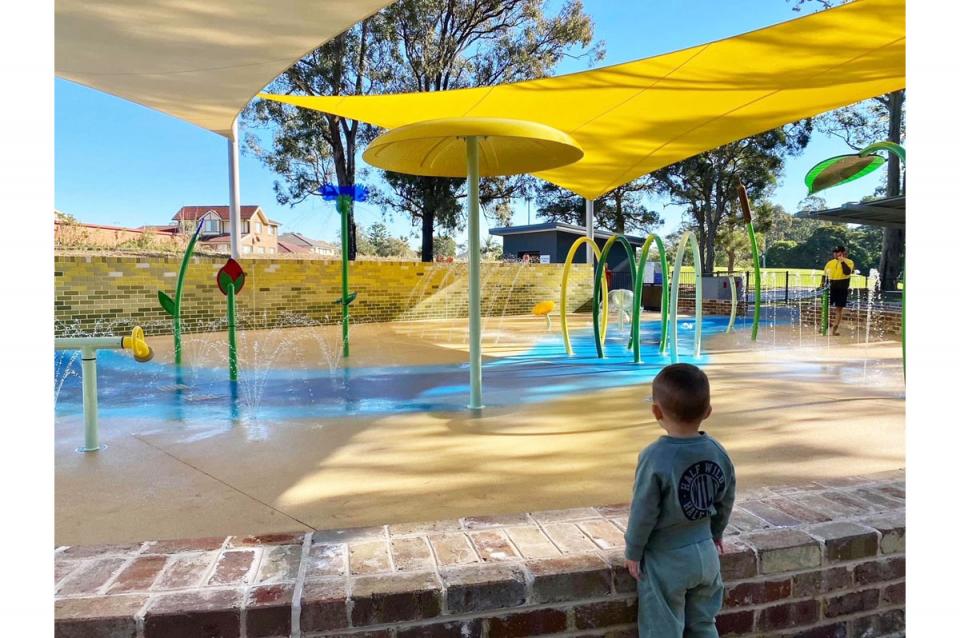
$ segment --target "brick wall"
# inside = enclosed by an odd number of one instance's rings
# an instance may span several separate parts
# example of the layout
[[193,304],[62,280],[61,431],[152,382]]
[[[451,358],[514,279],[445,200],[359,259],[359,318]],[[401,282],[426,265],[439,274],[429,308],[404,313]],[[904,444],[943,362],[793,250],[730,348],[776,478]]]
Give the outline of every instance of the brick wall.
[[[55,317],[58,335],[78,330],[85,332],[122,331],[139,324],[150,334],[168,334],[172,329],[170,320],[157,302],[157,290],[163,290],[173,297],[180,257],[155,257],[59,255],[55,257]],[[427,264],[418,262],[362,261],[350,265],[350,289],[359,293],[351,308],[352,321],[359,322],[465,317],[467,313],[467,263]],[[238,322],[241,328],[278,326],[295,314],[317,323],[337,323],[340,316],[340,261],[309,259],[250,259],[240,261],[247,273],[246,285],[238,297]],[[562,264],[528,264],[484,263],[482,267],[482,310],[485,315],[520,315],[529,313],[535,303],[545,300],[559,301]],[[226,321],[225,297],[217,289],[215,275],[226,259],[206,256],[193,258],[185,281],[182,308],[183,325],[188,332],[216,327]],[[572,269],[569,284],[570,308],[574,310],[589,300],[592,291],[591,270],[580,263]]]
[[[323,636],[500,638],[553,635],[609,638],[636,636],[636,585],[623,566],[623,533],[629,506],[618,505],[536,513],[294,534],[135,543],[114,546],[62,547],[55,551],[56,622],[57,636],[138,636],[144,638],[197,635],[229,637]],[[858,637],[904,636],[905,497],[902,471],[883,475],[811,482],[802,487],[766,488],[741,494],[732,517],[721,562],[726,588],[724,608],[717,621],[722,636]]]
[[[857,309],[849,306],[844,310],[843,319],[843,325],[849,327],[856,328],[863,332],[867,325],[868,313],[871,332],[877,336],[900,337],[902,329],[902,315],[899,309],[872,310],[869,314],[866,309]],[[802,318],[804,325],[810,325],[819,328],[821,321],[821,308],[817,303],[803,309]],[[831,307],[829,323],[832,325],[836,318],[836,309]]]

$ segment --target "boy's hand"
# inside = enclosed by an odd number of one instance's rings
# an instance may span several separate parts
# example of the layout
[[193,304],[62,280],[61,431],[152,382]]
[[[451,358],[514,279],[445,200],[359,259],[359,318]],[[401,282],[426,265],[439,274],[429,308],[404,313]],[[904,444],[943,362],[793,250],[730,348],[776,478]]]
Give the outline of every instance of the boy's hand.
[[640,569],[639,562],[627,559],[625,561],[628,570],[630,574],[635,580],[639,580],[643,577],[643,573]]
[[724,552],[724,548],[722,539],[715,539],[714,542],[719,554],[722,555]]

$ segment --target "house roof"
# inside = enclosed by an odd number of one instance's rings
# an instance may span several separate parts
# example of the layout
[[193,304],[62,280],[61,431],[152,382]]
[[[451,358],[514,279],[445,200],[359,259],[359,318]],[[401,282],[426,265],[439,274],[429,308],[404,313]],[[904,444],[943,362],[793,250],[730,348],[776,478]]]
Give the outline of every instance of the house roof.
[[290,245],[294,245],[308,248],[315,247],[335,250],[336,246],[331,243],[306,237],[300,233],[293,232],[283,234],[278,237],[278,241],[284,242]]
[[148,229],[143,227],[137,228],[124,227],[120,226],[99,224],[80,222],[70,222],[59,220],[54,220],[55,225],[68,225],[94,229],[118,231],[141,233]]
[[[214,211],[222,220],[230,220],[230,207],[227,205],[213,205],[211,206],[183,206],[173,217],[174,220],[195,221],[210,211]],[[259,205],[242,205],[240,208],[240,218],[245,221],[251,219],[257,210],[262,210]],[[268,219],[268,223],[279,225],[279,223]]]
[[[501,236],[516,235],[546,232],[561,232],[581,236],[586,236],[586,228],[583,226],[568,224],[561,222],[547,222],[539,224],[525,225],[493,228],[489,230],[489,234]],[[624,235],[627,240],[632,244],[640,246],[644,243],[644,238],[631,235]],[[604,230],[594,229],[594,237],[605,239],[610,237],[613,233]]]
[[277,244],[279,253],[310,253],[311,251],[308,246],[288,242],[278,238]]
[[228,243],[230,242],[230,234],[222,234],[211,237],[205,237],[199,241],[202,243],[211,243],[215,244]]
[[839,207],[835,208],[816,211],[803,211],[796,214],[796,218],[813,219],[841,223],[869,225],[898,228],[905,228],[905,196],[894,197],[858,203],[846,203]]

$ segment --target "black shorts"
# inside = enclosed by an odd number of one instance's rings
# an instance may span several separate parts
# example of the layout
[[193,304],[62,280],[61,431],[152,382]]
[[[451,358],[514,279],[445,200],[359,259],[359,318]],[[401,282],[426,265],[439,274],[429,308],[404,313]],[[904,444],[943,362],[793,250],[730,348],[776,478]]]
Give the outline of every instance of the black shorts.
[[848,279],[834,280],[830,280],[830,304],[835,307],[840,308],[845,308],[847,304],[848,292],[849,292],[850,282],[849,277]]

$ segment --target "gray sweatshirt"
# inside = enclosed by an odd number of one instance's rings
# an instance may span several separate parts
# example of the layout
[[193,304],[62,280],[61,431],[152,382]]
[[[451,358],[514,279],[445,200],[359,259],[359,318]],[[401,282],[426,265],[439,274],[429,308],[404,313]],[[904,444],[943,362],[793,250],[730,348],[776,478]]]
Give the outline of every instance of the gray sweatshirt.
[[626,544],[625,556],[630,560],[641,561],[645,550],[672,549],[711,539],[721,539],[733,507],[735,495],[735,477],[733,464],[723,447],[706,433],[701,432],[700,436],[689,438],[662,436],[643,451],[639,457],[628,526],[625,536]]

